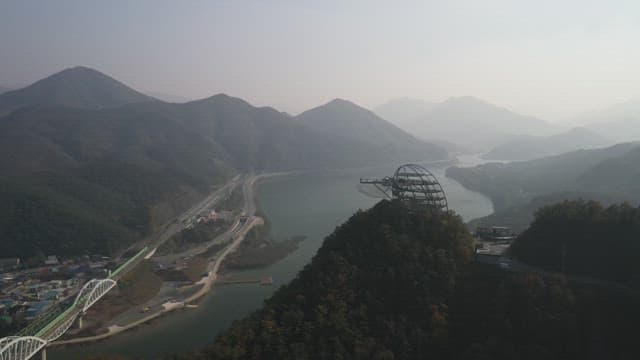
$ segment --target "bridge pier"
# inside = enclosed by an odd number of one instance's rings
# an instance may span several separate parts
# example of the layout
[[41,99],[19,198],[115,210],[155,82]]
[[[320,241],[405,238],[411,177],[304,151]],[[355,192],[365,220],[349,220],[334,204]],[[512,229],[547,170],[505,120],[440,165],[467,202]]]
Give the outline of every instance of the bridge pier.
[[46,349],[47,348],[43,348],[41,351],[41,360],[47,360]]
[[83,315],[85,314],[81,313],[78,315],[77,322],[78,329],[82,329],[83,325]]

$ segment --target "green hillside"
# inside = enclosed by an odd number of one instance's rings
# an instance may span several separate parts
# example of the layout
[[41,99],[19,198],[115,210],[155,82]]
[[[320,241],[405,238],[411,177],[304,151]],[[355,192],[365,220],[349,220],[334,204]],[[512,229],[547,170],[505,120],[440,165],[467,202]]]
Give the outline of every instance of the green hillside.
[[450,214],[432,215],[411,213],[402,204],[382,201],[369,211],[356,214],[327,238],[315,257],[292,282],[278,290],[262,309],[245,319],[235,323],[230,330],[218,337],[215,344],[194,358],[211,359],[370,359],[411,358],[436,357],[444,352],[447,340],[447,303],[455,289],[457,277],[463,267],[470,261],[473,247],[471,238],[459,217]]
[[565,201],[560,203],[544,207],[538,210],[531,225],[515,242],[512,247],[512,253],[518,258],[530,264],[556,271],[564,270],[568,274],[588,276],[626,283],[640,284],[640,265],[637,260],[640,255],[640,209],[627,204],[613,205],[606,208],[594,201]]
[[[14,220],[7,220],[0,232],[0,242],[6,256],[30,257],[44,252],[71,255],[92,252],[110,253],[138,238],[144,236],[236,173],[311,169],[342,168],[415,159],[417,149],[422,159],[444,159],[448,155],[441,148],[420,142],[389,124],[390,142],[383,144],[351,134],[331,134],[318,131],[270,107],[255,107],[240,99],[222,95],[183,104],[170,104],[134,96],[137,92],[102,74],[86,68],[74,68],[54,75],[3,99],[12,99],[19,93],[32,100],[0,119],[0,181],[19,185],[10,192],[0,192],[0,199]],[[49,209],[45,219],[37,218],[29,212],[21,212],[22,206]],[[369,112],[357,107],[341,117]],[[53,230],[77,223],[62,235]],[[38,198],[28,205],[19,203],[20,198]],[[108,101],[98,104],[88,100],[94,98]],[[80,229],[97,229],[91,233]]]
[[573,282],[560,275],[547,276],[530,272],[506,271],[497,266],[471,262],[472,241],[460,218],[451,213],[435,215],[412,213],[400,203],[383,201],[366,212],[358,212],[326,238],[318,253],[293,281],[282,287],[257,311],[234,324],[205,349],[190,354],[176,355],[175,359],[447,359],[455,360],[574,359],[602,358],[631,359],[639,356],[634,329],[640,316],[637,304],[640,298],[637,292],[621,291],[614,287]]
[[[540,196],[563,191],[598,192],[609,195],[619,191],[629,196],[628,200],[633,200],[636,194],[629,192],[629,188],[616,188],[612,186],[607,186],[606,182],[596,183],[596,177],[590,177],[592,182],[587,181],[585,177],[589,171],[594,171],[595,167],[609,159],[613,159],[625,155],[638,146],[638,143],[625,143],[602,149],[580,150],[559,155],[533,160],[508,163],[489,163],[470,168],[462,168],[454,167],[447,169],[446,175],[460,182],[466,187],[483,193],[491,197],[497,211],[518,205],[523,205]],[[605,176],[615,177],[624,176],[618,172],[612,172]],[[602,178],[602,173],[597,178]]]

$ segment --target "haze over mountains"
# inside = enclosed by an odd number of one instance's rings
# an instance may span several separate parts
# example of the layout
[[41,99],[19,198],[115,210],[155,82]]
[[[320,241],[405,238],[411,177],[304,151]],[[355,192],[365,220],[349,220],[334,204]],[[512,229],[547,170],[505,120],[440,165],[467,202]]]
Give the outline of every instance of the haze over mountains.
[[383,118],[393,122],[398,126],[405,126],[410,125],[410,122],[418,118],[423,116],[439,104],[439,103],[405,97],[401,98],[392,99],[382,104],[375,107],[373,111]]
[[588,149],[602,147],[613,144],[611,141],[585,128],[574,128],[565,132],[547,137],[533,136],[529,136],[525,135],[501,145],[499,145],[483,155],[483,159],[500,160],[527,160],[559,154],[580,149]]
[[[543,134],[558,130],[542,120],[517,114],[471,97],[453,98],[438,104],[403,99],[378,107],[378,113],[395,120],[396,126],[372,112],[346,100],[337,99],[293,117],[269,107],[255,107],[243,100],[222,94],[186,103],[167,103],[141,93],[95,70],[77,66],[58,73],[24,88],[0,94],[0,153],[0,181],[3,185],[0,200],[4,203],[0,251],[5,253],[34,255],[35,248],[48,253],[59,251],[62,245],[67,253],[111,252],[146,234],[196,198],[239,171],[281,171],[303,169],[343,168],[393,162],[445,160],[449,158],[444,146],[421,140],[401,128],[414,128],[418,137],[438,139],[437,143],[453,148],[446,140],[481,148],[505,142],[517,133]],[[564,134],[547,137],[522,137],[491,152],[498,158],[521,158],[537,157],[581,147],[603,146],[607,140],[584,129],[575,129]],[[492,182],[506,197],[523,194],[503,190],[512,188],[512,182],[499,182]],[[544,174],[562,174],[576,166],[562,164],[560,169],[545,169]],[[625,189],[631,189],[636,175],[626,174]],[[606,167],[632,166],[623,159]],[[499,209],[503,200],[498,196],[493,200]],[[83,238],[81,244],[68,238]],[[526,173],[536,179],[540,176]]]
[[295,117],[297,121],[320,133],[336,137],[345,136],[365,142],[372,142],[383,146],[390,155],[405,151],[412,153],[415,159],[419,159],[422,154],[434,154],[443,159],[447,157],[446,151],[441,147],[421,141],[371,112],[345,100],[335,99],[327,104],[307,111]]
[[636,100],[614,105],[602,111],[588,114],[579,118],[580,122],[585,123],[588,128],[607,137],[615,140],[619,142],[626,141],[631,141],[640,139],[640,100]]
[[[147,234],[177,211],[238,171],[271,171],[351,167],[385,162],[440,160],[448,158],[445,150],[417,139],[352,103],[337,101],[315,109],[297,119],[268,107],[255,107],[240,99],[222,95],[182,104],[165,103],[142,94],[94,70],[78,67],[60,72],[25,88],[0,95],[0,103],[6,114],[0,121],[0,178],[3,185],[0,200],[3,204],[0,251],[7,255],[32,256],[38,252],[55,253],[63,249],[65,253],[112,252],[138,237]],[[327,116],[327,124],[323,124],[322,113]]]
[[195,99],[179,95],[160,92],[154,91],[146,91],[145,94],[154,98],[165,102],[178,103],[183,103],[195,100]]
[[605,204],[627,201],[633,204],[640,202],[640,144],[636,142],[618,144],[602,149],[580,150],[534,160],[508,163],[489,163],[470,168],[451,167],[447,171],[447,175],[462,183],[466,187],[479,191],[489,196],[494,203],[495,214],[479,221],[487,224],[501,224],[519,230],[525,229],[533,218],[534,213],[539,207],[568,199],[589,199],[599,201]]
[[441,103],[436,104],[406,99],[392,100],[374,109],[378,114],[403,129],[422,139],[438,139],[448,141],[475,151],[486,150],[510,140],[515,135],[550,135],[558,131],[556,127],[540,119],[515,113],[511,111],[470,96],[463,97],[452,97]]

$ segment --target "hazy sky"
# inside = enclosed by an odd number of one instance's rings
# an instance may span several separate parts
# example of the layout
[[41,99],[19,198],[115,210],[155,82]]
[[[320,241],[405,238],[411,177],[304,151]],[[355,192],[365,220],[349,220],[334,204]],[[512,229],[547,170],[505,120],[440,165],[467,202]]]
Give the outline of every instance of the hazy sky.
[[216,1],[177,1],[1,0],[0,5],[0,84],[28,83],[67,67],[83,65],[98,69],[142,91],[154,91],[199,98],[222,92],[244,98],[257,105],[270,105],[294,113],[338,97],[350,99],[364,106],[374,106],[390,98],[406,96],[439,101],[451,96],[473,95],[517,111],[557,121],[580,111],[602,108],[610,104],[640,98],[640,1],[539,0],[395,1],[362,0]]

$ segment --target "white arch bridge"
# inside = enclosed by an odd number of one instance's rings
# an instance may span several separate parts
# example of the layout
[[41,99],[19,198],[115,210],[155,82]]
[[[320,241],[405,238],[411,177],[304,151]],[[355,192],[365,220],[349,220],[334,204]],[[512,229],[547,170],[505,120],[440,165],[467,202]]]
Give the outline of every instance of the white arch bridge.
[[136,266],[147,251],[147,246],[118,268],[108,279],[93,279],[84,284],[78,293],[72,305],[62,312],[57,308],[41,317],[42,321],[34,321],[32,325],[24,329],[15,336],[11,336],[0,339],[0,360],[27,360],[41,352],[43,359],[46,359],[45,349],[47,345],[61,337],[73,324],[76,320],[81,321],[82,317],[86,311],[118,284],[114,278],[118,278]]

